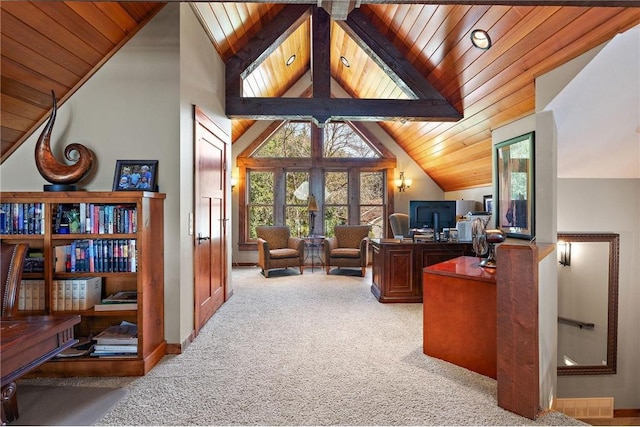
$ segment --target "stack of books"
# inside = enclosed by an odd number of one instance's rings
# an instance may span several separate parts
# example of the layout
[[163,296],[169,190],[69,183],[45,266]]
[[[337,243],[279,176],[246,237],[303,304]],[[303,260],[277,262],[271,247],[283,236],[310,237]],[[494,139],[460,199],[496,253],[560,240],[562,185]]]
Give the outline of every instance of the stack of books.
[[102,332],[94,337],[95,342],[91,356],[100,357],[134,357],[137,355],[138,333],[137,325],[129,322],[124,321],[117,325],[110,326]]
[[101,300],[101,303],[94,305],[94,311],[107,311],[130,310],[137,310],[137,291],[122,291],[111,295],[108,297]]

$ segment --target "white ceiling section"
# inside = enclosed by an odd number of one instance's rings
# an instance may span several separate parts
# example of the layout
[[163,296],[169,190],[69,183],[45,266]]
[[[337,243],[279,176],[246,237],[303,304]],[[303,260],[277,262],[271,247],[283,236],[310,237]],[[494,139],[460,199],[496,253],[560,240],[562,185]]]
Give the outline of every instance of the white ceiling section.
[[549,104],[545,109],[553,111],[557,123],[558,133],[558,178],[640,178],[640,25],[613,38],[593,59]]

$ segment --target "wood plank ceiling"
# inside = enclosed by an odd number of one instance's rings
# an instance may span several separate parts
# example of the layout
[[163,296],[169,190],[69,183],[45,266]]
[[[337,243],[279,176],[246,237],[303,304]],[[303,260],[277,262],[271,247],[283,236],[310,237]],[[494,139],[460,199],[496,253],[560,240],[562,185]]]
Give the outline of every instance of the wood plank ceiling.
[[[416,121],[385,121],[379,123],[445,192],[491,184],[491,130],[534,111],[534,79],[626,30],[640,23],[640,7],[618,7],[625,2],[581,1],[582,6],[565,6],[566,1],[511,2],[493,5],[481,1],[412,3],[350,1],[350,9],[359,4],[358,11],[405,56],[415,69],[464,116],[457,122]],[[105,61],[162,7],[162,3],[122,2],[2,2],[1,48],[2,52],[2,160],[43,121],[50,106],[50,90],[54,87],[59,98],[66,99]],[[214,48],[226,63],[257,35],[273,26],[285,5],[260,2],[196,2],[191,5],[209,34]],[[331,25],[330,69],[332,78],[353,98],[404,99],[406,95],[334,20]],[[276,46],[262,62],[243,81],[243,95],[251,97],[280,97],[311,69],[311,19],[306,19],[292,34]],[[473,48],[469,40],[470,31],[476,28],[488,30],[494,45],[486,51]],[[233,120],[233,141],[237,140],[253,124],[252,120]],[[284,63],[294,53],[297,59],[288,68]],[[324,9],[332,10],[330,2],[322,1]],[[340,61],[341,56],[348,60],[350,68]],[[317,0],[305,0],[300,3],[317,4]],[[344,14],[344,8],[332,8]]]

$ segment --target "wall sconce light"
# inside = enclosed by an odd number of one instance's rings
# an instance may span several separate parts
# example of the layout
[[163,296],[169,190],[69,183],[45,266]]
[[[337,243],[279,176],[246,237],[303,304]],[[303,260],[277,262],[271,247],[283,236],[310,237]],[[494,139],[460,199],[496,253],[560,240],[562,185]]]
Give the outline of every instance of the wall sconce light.
[[570,266],[571,260],[571,243],[569,242],[560,242],[558,243],[558,247],[560,258],[559,263],[564,266]]
[[412,184],[412,179],[405,178],[404,173],[405,172],[400,172],[400,178],[395,180],[395,183],[398,188],[399,192],[403,192],[410,188]]
[[476,29],[471,32],[471,40],[474,47],[484,50],[488,50],[492,44],[491,40],[487,31],[480,29]]
[[239,168],[237,167],[236,166],[232,172],[230,181],[232,189],[238,184]]

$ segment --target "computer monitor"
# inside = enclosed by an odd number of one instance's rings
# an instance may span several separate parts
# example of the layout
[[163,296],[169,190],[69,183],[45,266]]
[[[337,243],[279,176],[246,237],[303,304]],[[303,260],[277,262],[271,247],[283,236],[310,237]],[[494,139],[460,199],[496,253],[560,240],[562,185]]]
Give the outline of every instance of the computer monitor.
[[434,232],[440,233],[443,228],[456,228],[456,200],[438,201],[431,201],[411,200],[409,203],[409,228],[427,228],[434,229]]

